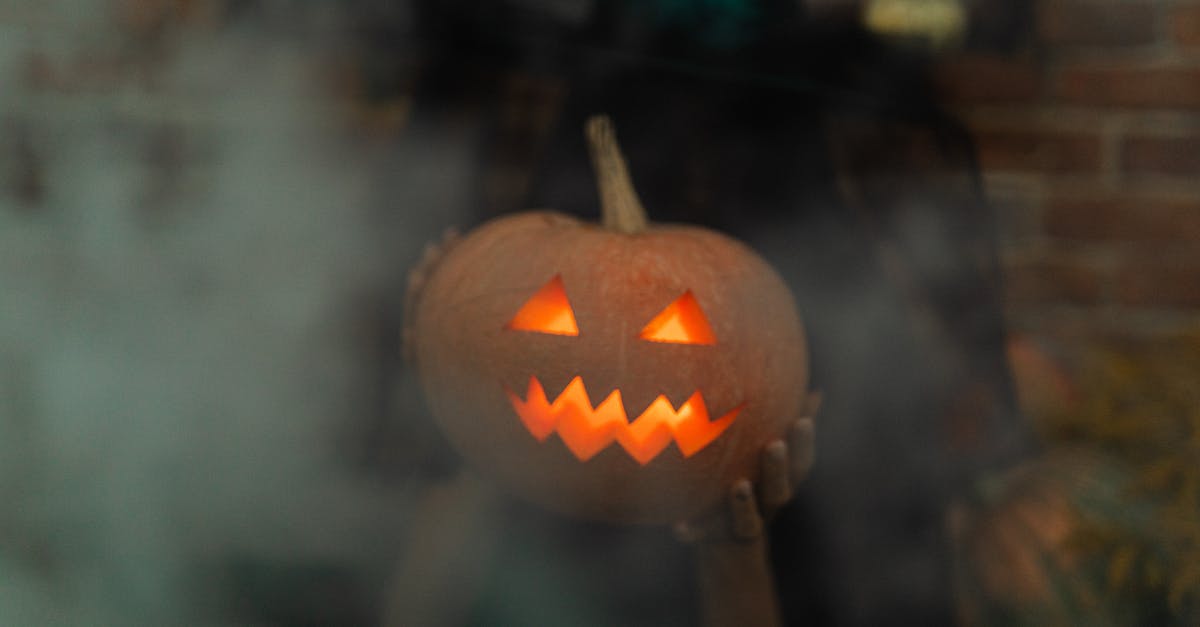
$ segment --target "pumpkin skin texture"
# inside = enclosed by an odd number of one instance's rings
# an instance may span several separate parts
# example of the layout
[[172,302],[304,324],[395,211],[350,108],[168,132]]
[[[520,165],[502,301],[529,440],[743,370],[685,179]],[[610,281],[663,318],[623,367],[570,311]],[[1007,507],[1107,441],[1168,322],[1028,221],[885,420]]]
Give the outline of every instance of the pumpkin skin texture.
[[[472,465],[518,494],[555,511],[606,521],[656,523],[684,520],[715,506],[736,478],[758,479],[760,450],[799,416],[808,378],[806,342],[790,293],[776,273],[749,248],[720,234],[695,227],[654,226],[635,234],[620,233],[552,212],[530,212],[496,219],[464,237],[433,270],[417,305],[413,341],[422,384],[433,413],[450,440]],[[688,458],[672,443],[643,465],[615,442],[583,462],[554,434],[539,442],[520,421],[508,394],[525,398],[531,377],[537,378],[551,402],[576,377],[580,377],[594,406],[618,389],[630,421],[662,394],[677,408],[699,391],[713,421],[741,407],[726,430]],[[560,277],[578,325],[578,336],[547,334],[505,327],[527,300],[554,277]],[[715,337],[714,345],[652,342],[637,336],[647,323],[688,290],[694,295]]]

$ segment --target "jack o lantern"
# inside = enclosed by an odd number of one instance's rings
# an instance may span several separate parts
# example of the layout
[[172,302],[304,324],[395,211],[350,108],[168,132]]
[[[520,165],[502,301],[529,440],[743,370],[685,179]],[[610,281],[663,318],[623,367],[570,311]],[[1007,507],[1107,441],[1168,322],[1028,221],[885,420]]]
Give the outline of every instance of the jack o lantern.
[[800,415],[808,378],[806,341],[790,292],[775,272],[747,246],[715,232],[690,226],[649,225],[635,194],[608,118],[596,117],[586,126],[604,211],[603,226],[551,212],[521,213],[493,220],[462,238],[430,269],[416,302],[410,336],[428,405],[451,442],[475,468],[524,497],[556,511],[607,521],[658,523],[687,519],[716,505],[736,478],[758,479],[760,451]]

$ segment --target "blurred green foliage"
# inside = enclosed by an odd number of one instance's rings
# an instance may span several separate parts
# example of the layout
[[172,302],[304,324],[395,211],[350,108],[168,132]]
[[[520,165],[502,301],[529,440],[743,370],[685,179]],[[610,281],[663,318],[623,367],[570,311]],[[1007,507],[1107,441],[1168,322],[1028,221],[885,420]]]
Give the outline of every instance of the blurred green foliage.
[[[1088,517],[1072,543],[1103,562],[1106,593],[1140,608],[1143,617],[1169,618],[1171,624],[1194,625],[1200,618],[1200,384],[1200,331],[1143,344],[1127,343],[1093,350],[1082,367],[1080,400],[1065,410],[1042,418],[1043,434],[1051,444],[1084,445],[1103,452],[1130,469],[1130,479],[1122,484],[1123,511]],[[1143,509],[1149,513],[1145,519],[1130,514]]]

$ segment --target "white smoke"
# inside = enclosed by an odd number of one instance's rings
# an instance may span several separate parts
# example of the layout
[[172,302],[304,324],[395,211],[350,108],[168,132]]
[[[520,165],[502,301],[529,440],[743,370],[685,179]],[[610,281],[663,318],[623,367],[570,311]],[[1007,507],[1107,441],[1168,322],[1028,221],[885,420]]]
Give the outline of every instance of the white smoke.
[[[31,11],[25,27],[0,26],[0,119],[31,138],[42,190],[32,202],[5,189],[0,197],[0,625],[194,624],[200,620],[223,620],[203,609],[220,590],[220,561],[231,555],[275,556],[385,570],[395,555],[409,504],[405,494],[354,472],[344,460],[345,436],[369,404],[358,303],[365,296],[401,290],[404,266],[458,197],[449,190],[463,165],[455,153],[382,155],[363,149],[346,133],[346,107],[323,92],[320,45],[268,38],[251,27],[174,36],[148,74],[122,71],[116,83],[62,90],[28,85],[29,58],[37,56],[59,75],[81,72],[88,59],[123,54],[123,38],[99,4],[58,0]],[[409,206],[411,178],[380,179],[385,168],[402,174],[409,159],[440,176],[423,182],[423,198],[439,196],[428,188],[447,182],[441,205]],[[23,158],[4,146],[0,173],[19,169]]]

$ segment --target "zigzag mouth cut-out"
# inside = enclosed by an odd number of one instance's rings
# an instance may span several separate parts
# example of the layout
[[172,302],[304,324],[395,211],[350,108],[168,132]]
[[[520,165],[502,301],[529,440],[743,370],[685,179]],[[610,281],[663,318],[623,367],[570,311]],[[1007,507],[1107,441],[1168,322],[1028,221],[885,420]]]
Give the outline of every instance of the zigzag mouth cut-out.
[[697,390],[677,410],[665,395],[658,396],[633,420],[628,420],[619,390],[615,390],[597,406],[592,404],[581,377],[577,375],[553,401],[547,399],[543,385],[531,375],[525,400],[506,388],[509,399],[523,424],[538,441],[543,442],[553,433],[557,433],[568,449],[581,461],[587,461],[616,441],[639,464],[644,466],[654,459],[674,441],[685,458],[693,455],[707,446],[729,427],[743,408],[744,402],[716,420],[711,420],[701,392]]

